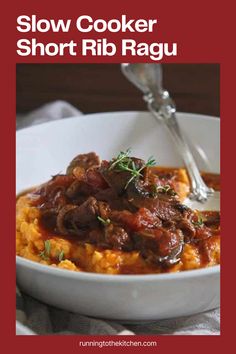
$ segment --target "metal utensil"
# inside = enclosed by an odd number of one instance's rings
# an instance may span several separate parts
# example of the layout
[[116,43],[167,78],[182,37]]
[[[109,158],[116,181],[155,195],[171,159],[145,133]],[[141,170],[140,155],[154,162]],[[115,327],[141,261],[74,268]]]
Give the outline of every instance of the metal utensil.
[[211,188],[207,187],[202,178],[192,154],[183,136],[176,118],[176,108],[174,102],[171,98],[168,91],[164,90],[162,86],[162,69],[161,64],[148,63],[144,64],[128,63],[123,63],[121,66],[122,71],[126,78],[140,90],[144,94],[143,98],[147,103],[147,107],[152,114],[158,121],[162,121],[168,129],[175,142],[189,175],[191,186],[191,194],[184,202],[193,209],[206,210],[220,210],[220,193],[215,191]]

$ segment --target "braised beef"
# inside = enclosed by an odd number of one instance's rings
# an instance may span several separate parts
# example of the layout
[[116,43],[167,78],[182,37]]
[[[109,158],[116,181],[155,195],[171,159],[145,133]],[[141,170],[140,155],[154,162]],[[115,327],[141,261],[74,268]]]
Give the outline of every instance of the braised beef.
[[95,152],[91,152],[86,154],[81,154],[77,156],[72,160],[67,168],[67,172],[66,170],[67,175],[69,175],[73,174],[73,170],[78,167],[85,169],[83,170],[87,170],[90,168],[94,167],[98,167],[100,164],[100,159]]
[[184,238],[185,242],[191,242],[194,238],[196,234],[196,230],[192,222],[189,220],[185,218],[186,219],[181,219],[178,223],[177,221],[177,226],[181,231],[182,229],[183,235],[184,233]]
[[108,203],[100,201],[98,201],[98,213],[101,218],[105,220],[109,218],[110,216],[111,211],[110,206]]
[[137,207],[140,207],[140,203],[144,203],[142,202],[147,198],[150,200],[154,199],[153,198],[149,190],[147,190],[147,188],[143,181],[139,179],[135,178],[128,184],[127,189],[127,196],[129,201]]
[[48,230],[52,232],[56,232],[57,230],[57,210],[55,209],[46,209],[41,211],[40,223],[43,228]]
[[74,181],[75,180],[73,176],[59,175],[57,175],[52,177],[52,179],[48,182],[44,184],[38,189],[37,189],[35,193],[36,195],[40,195],[40,197],[38,201],[36,199],[36,202],[45,208],[49,209],[59,207],[66,204],[68,202],[65,193],[66,190]]
[[210,212],[205,212],[203,213],[205,220],[204,219],[204,224],[209,227],[213,227],[218,228],[220,224],[220,214],[218,212],[212,211]]
[[183,214],[179,209],[179,202],[175,201],[168,200],[164,200],[158,197],[154,198],[152,198],[134,199],[130,200],[129,198],[130,203],[134,205],[138,208],[144,207],[148,209],[154,213],[159,218],[164,221],[182,218]]
[[126,231],[121,227],[113,224],[108,224],[110,225],[105,226],[105,242],[112,248],[120,250],[125,250],[127,251],[132,249],[132,245],[130,237]]
[[84,203],[79,206],[69,205],[69,204],[61,209],[58,215],[57,224],[59,232],[67,234],[68,233],[76,233],[80,229],[85,227],[91,223],[97,220],[98,211],[99,209],[97,200],[93,197],[89,197]]
[[66,196],[70,199],[72,200],[78,198],[80,194],[81,190],[81,181],[77,180],[76,180],[67,188],[66,192]]
[[140,208],[137,212],[133,213],[127,210],[120,211],[114,210],[111,211],[109,218],[116,223],[121,225],[130,231],[133,232],[140,230],[154,228],[161,226],[162,224],[161,220],[153,213],[149,210],[145,208]]
[[73,214],[74,222],[79,223],[77,224],[82,226],[82,227],[97,219],[98,212],[99,208],[97,200],[93,197],[89,197],[86,201],[75,210],[74,210]]
[[90,230],[88,231],[87,236],[87,241],[88,241],[92,244],[99,245],[99,247],[104,247],[108,248],[109,247],[107,243],[105,243],[104,236],[104,230],[102,228],[98,227],[97,227]]
[[69,199],[74,201],[79,200],[81,196],[89,196],[94,195],[105,188],[107,188],[107,185],[105,181],[97,169],[92,168],[85,172],[82,178],[78,179],[76,178],[72,184],[68,187],[66,191],[66,195]]
[[166,267],[179,262],[184,244],[188,242],[199,243],[208,245],[207,240],[218,231],[219,223],[219,213],[209,212],[200,216],[184,205],[180,203],[179,198],[169,185],[161,187],[155,184],[156,179],[143,160],[132,157],[127,157],[127,153],[123,153],[124,163],[119,165],[116,159],[100,162],[99,157],[94,153],[79,155],[72,161],[67,169],[67,174],[54,176],[49,182],[43,185],[34,192],[35,198],[32,198],[32,204],[38,207],[40,211],[40,226],[52,233],[59,234],[63,237],[71,237],[79,242],[88,242],[102,248],[115,249],[127,252],[134,250],[138,251],[146,261]]
[[95,198],[98,200],[107,202],[110,206],[113,209],[121,211],[124,210],[128,210],[132,212],[133,212],[137,211],[137,208],[133,205],[129,203],[129,202],[125,196],[119,196],[115,190],[111,188],[107,188],[103,190],[99,190],[95,195]]
[[195,236],[193,240],[193,242],[198,243],[200,241],[207,239],[213,235],[211,234],[213,234],[211,229],[205,226],[200,227],[196,228]]
[[84,181],[75,181],[73,186],[72,184],[71,187],[67,189],[66,194],[72,201],[76,202],[76,200],[80,200],[82,198],[79,198],[83,196],[87,197],[96,194],[97,190],[98,189],[94,186]]
[[74,233],[76,233],[78,230],[77,226],[74,223],[73,225],[71,214],[72,216],[72,211],[78,208],[76,205],[68,204],[67,205],[62,207],[58,213],[57,218],[57,228],[60,234],[64,235]]
[[158,229],[134,233],[133,237],[134,243],[134,248],[140,251],[144,258],[151,262],[159,263],[169,265],[175,264],[179,261],[181,253],[183,248],[184,240],[183,233],[178,229],[174,231],[167,230],[163,228],[158,228]]
[[[129,172],[125,170],[121,170],[121,169],[117,170],[116,165],[112,168],[112,162],[113,164],[112,160],[110,164],[108,164],[105,162],[101,164],[100,172],[110,187],[114,189],[118,194],[118,195],[122,195],[125,191],[128,183],[132,176],[133,175]],[[130,159],[134,165],[135,169],[138,170],[143,167],[144,167],[145,163],[143,160],[132,157]]]

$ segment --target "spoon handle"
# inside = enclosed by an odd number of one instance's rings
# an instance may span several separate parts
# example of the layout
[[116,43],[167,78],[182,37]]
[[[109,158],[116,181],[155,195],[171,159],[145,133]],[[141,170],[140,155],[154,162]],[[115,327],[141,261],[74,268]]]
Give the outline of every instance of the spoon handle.
[[[149,95],[144,97],[147,102],[149,110],[153,115],[157,119],[162,121],[168,129],[170,131],[171,135],[174,140],[179,151],[181,157],[182,157],[190,177],[192,194],[191,197],[199,201],[203,202],[207,200],[209,195],[213,195],[213,190],[207,187],[202,178],[199,171],[192,154],[182,134],[178,123],[176,118],[175,111],[175,107],[168,96],[168,103],[164,98],[163,100],[163,104],[159,104],[161,99],[159,96],[158,103],[154,98]],[[168,93],[163,92],[168,95]]]

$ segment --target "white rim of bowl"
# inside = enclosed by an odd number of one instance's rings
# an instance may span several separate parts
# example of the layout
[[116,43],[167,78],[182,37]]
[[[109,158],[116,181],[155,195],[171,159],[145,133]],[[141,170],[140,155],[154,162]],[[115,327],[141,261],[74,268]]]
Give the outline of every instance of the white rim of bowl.
[[[142,110],[144,111],[135,111],[131,110],[129,111],[118,111],[104,112],[100,112],[84,114],[76,116],[68,117],[65,119],[61,119],[50,121],[45,122],[30,126],[22,128],[16,131],[16,136],[20,135],[26,131],[32,129],[36,129],[38,125],[39,126],[46,125],[54,125],[59,123],[57,122],[67,122],[70,120],[72,120],[89,116],[98,116],[103,115],[107,116],[115,114],[123,115],[130,114],[141,114],[150,115],[152,114],[148,111]],[[181,119],[180,115],[181,116],[185,117],[184,118],[188,117],[192,117],[192,118],[196,117],[204,119],[212,120],[213,121],[220,120],[220,118],[221,117],[216,116],[212,116],[203,114],[195,113],[184,112],[178,111],[177,113],[176,111],[177,117]],[[218,122],[220,126],[220,121]]]
[[87,272],[81,271],[77,272],[75,271],[58,268],[38,263],[16,255],[16,265],[24,266],[32,270],[38,271],[42,273],[48,273],[52,275],[59,276],[65,276],[68,278],[76,278],[81,280],[104,281],[125,282],[136,281],[165,280],[169,280],[185,278],[190,278],[201,277],[220,273],[220,265],[211,266],[211,267],[190,270],[186,270],[178,272],[167,273],[149,274],[139,274],[135,275],[127,274],[108,274]]
[[[32,330],[20,322],[16,320],[16,335],[35,335],[36,333],[32,331]],[[19,333],[20,332],[22,333]]]

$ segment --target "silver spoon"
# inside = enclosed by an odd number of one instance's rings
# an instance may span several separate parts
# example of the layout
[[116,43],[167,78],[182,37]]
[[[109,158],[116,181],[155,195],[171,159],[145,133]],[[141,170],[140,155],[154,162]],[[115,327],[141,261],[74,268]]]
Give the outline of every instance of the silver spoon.
[[190,177],[191,189],[191,193],[189,197],[185,199],[184,203],[193,209],[204,210],[220,210],[220,193],[215,191],[211,188],[207,187],[202,178],[192,154],[183,136],[176,118],[176,107],[168,92],[162,88],[162,69],[161,64],[147,63],[149,64],[123,63],[121,67],[123,73],[127,79],[143,92],[144,96],[143,97],[147,104],[149,110],[158,121],[162,121],[168,129],[175,142]]

